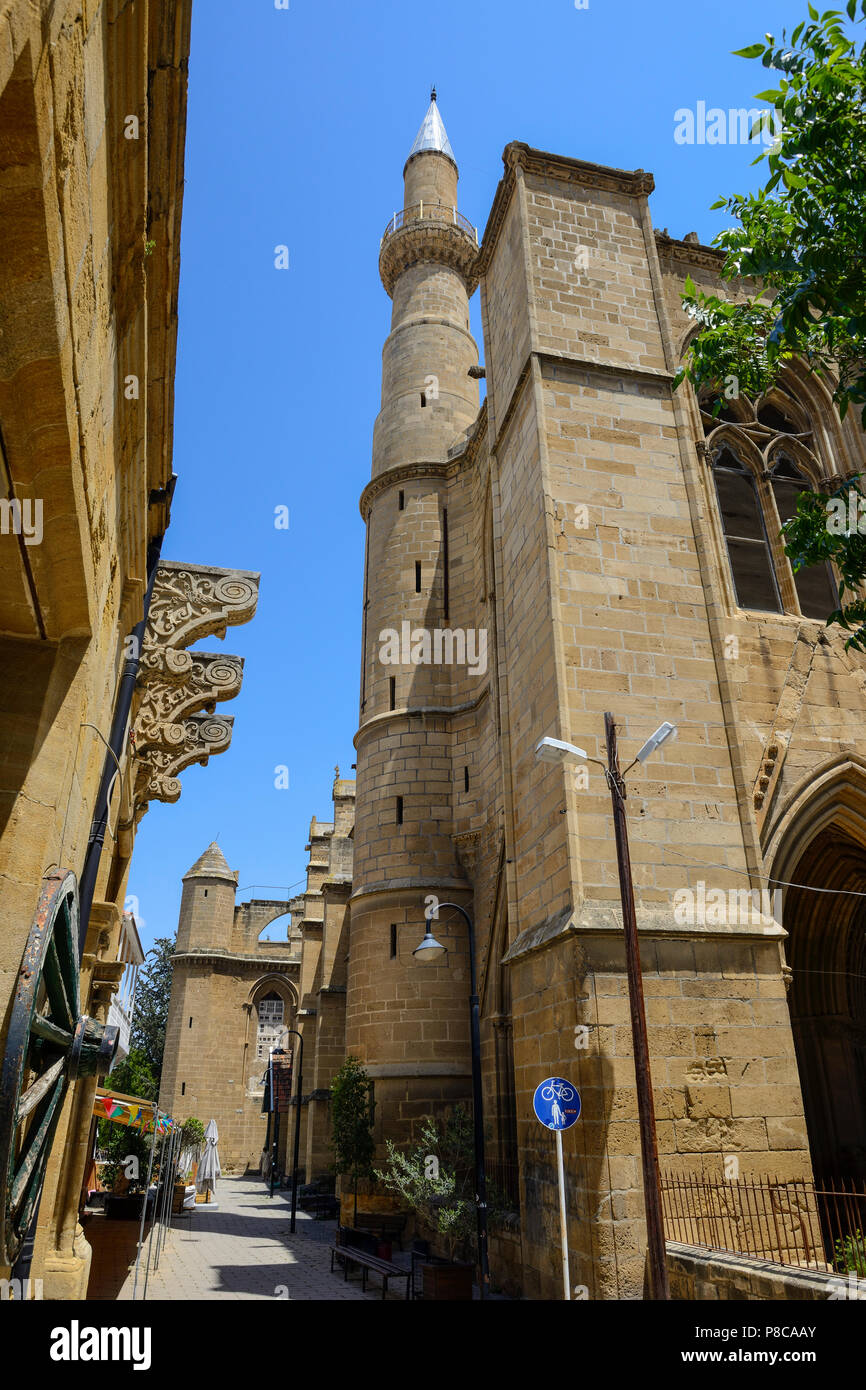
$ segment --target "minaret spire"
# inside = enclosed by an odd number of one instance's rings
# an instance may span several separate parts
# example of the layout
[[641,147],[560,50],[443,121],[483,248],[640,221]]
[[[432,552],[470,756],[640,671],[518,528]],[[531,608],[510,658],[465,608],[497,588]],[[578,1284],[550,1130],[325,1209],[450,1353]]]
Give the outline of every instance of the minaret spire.
[[409,159],[422,152],[431,151],[445,155],[456,165],[456,160],[439,111],[435,84],[431,89],[430,104],[409,154]]

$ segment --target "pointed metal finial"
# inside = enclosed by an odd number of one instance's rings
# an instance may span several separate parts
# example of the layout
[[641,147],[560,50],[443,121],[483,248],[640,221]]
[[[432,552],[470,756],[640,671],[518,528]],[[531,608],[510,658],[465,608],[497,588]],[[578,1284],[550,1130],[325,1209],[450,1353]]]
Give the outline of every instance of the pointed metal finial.
[[410,152],[409,157],[425,151],[432,151],[444,154],[457,164],[440,115],[434,86],[431,90],[431,101],[421,127]]

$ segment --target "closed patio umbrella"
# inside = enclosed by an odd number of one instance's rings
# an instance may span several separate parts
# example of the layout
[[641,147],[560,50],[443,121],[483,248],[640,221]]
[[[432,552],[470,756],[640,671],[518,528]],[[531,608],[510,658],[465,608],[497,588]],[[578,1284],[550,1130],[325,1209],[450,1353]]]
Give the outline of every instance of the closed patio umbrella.
[[217,1146],[218,1142],[218,1129],[215,1121],[212,1117],[206,1128],[204,1140],[204,1152],[200,1161],[197,1173],[196,1183],[199,1193],[205,1193],[207,1202],[211,1201],[211,1195],[215,1188],[216,1180],[221,1174],[221,1170]]

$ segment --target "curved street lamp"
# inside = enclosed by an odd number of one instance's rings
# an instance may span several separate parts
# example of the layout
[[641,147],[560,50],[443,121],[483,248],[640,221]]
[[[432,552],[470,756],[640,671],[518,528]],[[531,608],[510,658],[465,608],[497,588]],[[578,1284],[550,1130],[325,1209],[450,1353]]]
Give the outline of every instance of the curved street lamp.
[[472,1067],[475,1173],[475,1196],[480,1298],[485,1300],[489,1295],[489,1274],[487,1232],[487,1193],[485,1169],[483,1103],[481,1076],[480,1008],[477,986],[474,929],[472,920],[464,908],[456,903],[438,903],[426,915],[427,925],[424,939],[412,953],[421,964],[440,961],[447,953],[447,949],[433,936],[430,923],[432,914],[447,906],[453,908],[464,918],[468,932],[470,975],[470,1024]]

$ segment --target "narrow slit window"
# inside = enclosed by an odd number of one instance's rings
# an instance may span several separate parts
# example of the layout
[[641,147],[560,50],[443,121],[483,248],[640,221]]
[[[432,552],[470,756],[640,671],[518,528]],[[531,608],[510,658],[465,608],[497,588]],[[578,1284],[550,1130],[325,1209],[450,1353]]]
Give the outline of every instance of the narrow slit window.
[[185,1095],[185,1082],[183,1082],[181,1086],[181,1095]]
[[449,619],[450,594],[449,589],[449,546],[448,513],[447,508],[443,508],[442,521],[442,548],[443,570],[443,615],[445,619]]
[[464,768],[464,791],[468,793],[470,786],[469,768],[466,765]]
[[399,825],[403,824],[403,796],[397,796],[396,801],[396,823]]
[[422,408],[425,408],[427,404],[426,393],[422,391],[420,398]]
[[405,495],[403,490],[400,490],[398,494],[398,510],[402,511],[405,507]]
[[421,562],[416,561],[415,566],[415,589],[416,593],[421,593]]
[[396,677],[389,677],[389,695],[390,709],[393,710],[396,708]]
[[194,1017],[190,1016],[189,1017],[188,1027],[191,1029],[193,1025],[193,1018]]
[[390,958],[395,959],[397,955],[397,924],[391,924],[390,929]]

